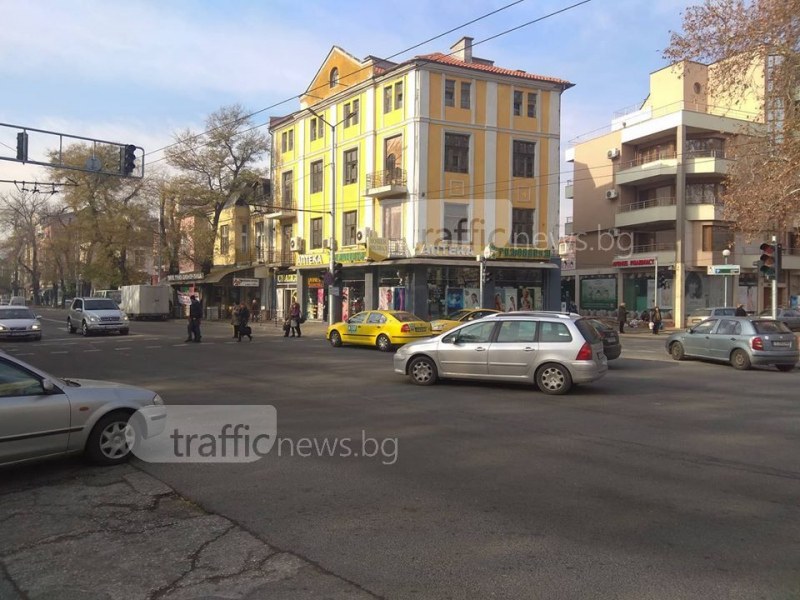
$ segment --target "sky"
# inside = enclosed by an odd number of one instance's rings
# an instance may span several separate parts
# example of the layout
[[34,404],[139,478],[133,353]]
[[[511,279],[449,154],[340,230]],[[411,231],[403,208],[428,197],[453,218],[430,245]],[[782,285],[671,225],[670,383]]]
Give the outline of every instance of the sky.
[[[177,130],[203,131],[206,116],[226,105],[240,104],[251,112],[269,108],[256,117],[256,123],[267,123],[270,116],[287,114],[299,108],[297,96],[305,90],[333,44],[360,58],[370,55],[386,58],[513,2],[510,0],[405,0],[399,4],[359,0],[156,0],[101,1],[83,0],[0,0],[0,122],[122,143],[132,143],[146,149],[148,163],[155,165]],[[580,0],[526,0],[392,59],[398,62],[422,53],[444,52],[463,35],[474,37],[474,54],[501,66],[565,79],[576,84],[562,95],[562,157],[570,139],[608,126],[615,111],[641,103],[647,95],[650,73],[666,65],[662,55],[671,31],[681,30],[682,12],[693,0],[593,0],[550,17],[545,16],[575,4]],[[48,181],[46,170],[0,159],[0,180]],[[0,156],[15,156],[16,131],[0,126]],[[572,177],[570,165],[562,162],[561,187]],[[487,38],[536,19],[535,23],[482,43]],[[570,203],[562,199],[562,220],[572,212]],[[58,144],[57,138],[37,139],[37,146]],[[13,185],[0,183],[0,193],[13,192]]]

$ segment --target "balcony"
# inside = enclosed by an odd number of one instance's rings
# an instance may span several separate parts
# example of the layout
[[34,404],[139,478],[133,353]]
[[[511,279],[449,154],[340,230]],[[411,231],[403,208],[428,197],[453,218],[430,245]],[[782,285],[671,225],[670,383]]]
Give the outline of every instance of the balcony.
[[263,209],[265,218],[275,219],[279,220],[296,219],[296,205],[292,196],[277,193],[273,195],[271,203]]
[[670,222],[675,222],[677,213],[675,204],[676,199],[672,197],[659,198],[649,199],[633,203],[620,205],[615,220],[615,227],[629,227],[647,223]]
[[724,176],[728,174],[731,162],[727,157],[724,150],[716,149],[702,149],[689,151],[685,153],[685,165],[687,175],[697,174],[700,175],[715,175]]
[[573,199],[574,197],[574,189],[573,182],[574,181],[570,180],[566,183],[565,188],[565,198],[568,199]]
[[724,220],[723,213],[723,204],[718,198],[699,198],[695,199],[687,197],[686,203],[685,216],[686,220],[691,221],[707,221]]
[[267,265],[275,267],[285,267],[294,266],[296,263],[296,253],[287,250],[285,251],[271,249],[263,251],[263,262]]
[[406,177],[406,170],[399,168],[387,169],[367,174],[366,190],[364,195],[378,199],[383,198],[402,196],[408,193]]
[[678,155],[673,151],[666,151],[654,156],[650,155],[640,156],[633,160],[621,163],[615,177],[616,185],[639,184],[677,176]]

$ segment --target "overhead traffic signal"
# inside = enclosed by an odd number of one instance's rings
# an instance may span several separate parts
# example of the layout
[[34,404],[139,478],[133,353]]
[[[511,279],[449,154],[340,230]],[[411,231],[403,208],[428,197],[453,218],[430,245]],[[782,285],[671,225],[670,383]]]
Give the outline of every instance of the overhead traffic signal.
[[760,275],[770,280],[775,279],[778,266],[778,251],[777,244],[773,243],[765,242],[759,246],[761,253],[758,263],[758,271]]
[[25,162],[28,157],[28,134],[25,132],[19,132],[17,135],[17,154],[16,156],[17,160]]
[[124,176],[128,176],[132,174],[136,168],[136,145],[129,144],[120,148],[120,169]]

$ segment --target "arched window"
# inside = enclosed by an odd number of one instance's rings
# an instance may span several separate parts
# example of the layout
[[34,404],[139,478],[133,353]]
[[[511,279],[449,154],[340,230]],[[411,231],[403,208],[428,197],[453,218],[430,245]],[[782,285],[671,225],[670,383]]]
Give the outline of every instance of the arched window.
[[330,88],[334,88],[338,83],[339,79],[339,75],[338,68],[334,67],[331,71],[329,80]]

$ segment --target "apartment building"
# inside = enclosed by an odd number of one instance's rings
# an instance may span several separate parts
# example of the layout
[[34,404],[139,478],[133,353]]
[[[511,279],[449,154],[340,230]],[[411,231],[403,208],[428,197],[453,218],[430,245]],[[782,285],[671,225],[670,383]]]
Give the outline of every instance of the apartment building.
[[[657,303],[669,319],[680,325],[693,309],[742,303],[752,312],[769,306],[769,289],[754,267],[762,240],[746,240],[724,218],[721,194],[731,162],[728,150],[734,135],[757,135],[765,130],[761,102],[766,70],[754,67],[750,96],[733,98],[712,86],[717,70],[726,68],[724,62],[710,65],[684,61],[651,73],[649,94],[642,104],[615,114],[607,131],[577,140],[566,151],[566,159],[574,164],[573,180],[566,188],[566,197],[573,199],[573,219],[569,231],[575,238],[575,269],[564,271],[582,312],[609,316],[623,300],[629,310],[642,311]],[[779,303],[788,305],[792,293],[800,293],[800,253],[795,235],[785,239],[784,279],[780,282]],[[740,276],[710,275],[709,267],[726,263],[740,266]]]
[[[390,308],[411,310],[424,318],[432,318],[470,304],[515,309],[523,298],[534,298],[531,307],[558,308],[560,283],[558,261],[550,259],[558,239],[560,96],[571,84],[565,80],[497,66],[472,54],[472,38],[464,37],[448,52],[419,56],[398,64],[371,56],[361,60],[334,46],[319,68],[294,114],[271,120],[275,185],[272,212],[266,216],[275,222],[276,239],[273,263],[280,307],[297,296],[310,318],[322,318],[326,314],[329,250],[334,244],[336,261],[342,265],[343,285],[333,313],[345,317],[361,309]],[[487,257],[487,277],[483,298],[479,298],[479,255]]]

